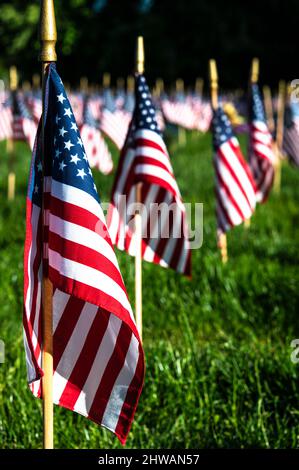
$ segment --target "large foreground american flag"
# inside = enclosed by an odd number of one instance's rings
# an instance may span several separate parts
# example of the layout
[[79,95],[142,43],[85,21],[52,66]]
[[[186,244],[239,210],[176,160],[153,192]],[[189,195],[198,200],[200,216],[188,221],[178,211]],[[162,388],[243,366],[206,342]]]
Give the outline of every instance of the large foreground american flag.
[[[135,83],[135,108],[125,145],[122,151],[112,193],[108,216],[108,226],[112,241],[121,249],[134,256],[136,252],[136,239],[132,222],[133,216],[130,211],[123,207],[122,197],[126,198],[127,209],[136,201],[136,185],[142,182],[141,201],[143,207],[141,211],[142,221],[142,256],[145,260],[159,264],[164,267],[169,267],[187,275],[191,275],[191,260],[190,245],[187,232],[186,213],[174,175],[166,147],[159,131],[155,115],[155,111],[144,75],[137,75]],[[161,204],[164,203],[163,209],[157,215],[155,204]]]
[[257,202],[265,202],[271,189],[274,178],[274,171],[275,155],[273,149],[273,142],[272,137],[267,125],[264,108],[257,83],[251,84],[250,99],[250,124],[249,147],[249,162],[257,188]]
[[221,107],[218,107],[214,112],[212,124],[213,133],[214,155],[214,163],[216,175],[216,206],[218,230],[220,233],[224,233],[232,227],[240,224],[245,220],[250,218],[254,211],[256,203],[256,189],[250,169],[243,156],[238,141],[232,131],[231,123]]
[[[45,117],[44,192],[42,188],[41,122],[32,158],[27,201],[27,215],[24,263],[24,336],[29,383],[35,397],[41,397],[42,357],[42,332],[41,295],[43,271],[48,274],[54,290],[52,305],[53,313],[53,349],[54,363],[53,386],[54,403],[77,412],[114,432],[123,444],[126,440],[137,405],[143,382],[144,370],[144,355],[123,281],[106,226],[105,220],[91,172],[70,104],[54,64],[50,64],[46,78]],[[44,214],[42,214],[42,198],[44,198]]]

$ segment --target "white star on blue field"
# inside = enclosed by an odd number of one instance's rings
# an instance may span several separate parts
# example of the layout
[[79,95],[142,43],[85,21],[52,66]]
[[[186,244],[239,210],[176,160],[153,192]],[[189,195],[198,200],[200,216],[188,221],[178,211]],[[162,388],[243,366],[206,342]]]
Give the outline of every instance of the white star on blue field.
[[[46,167],[45,174],[62,183],[76,187],[88,193],[98,201],[99,199],[87,158],[74,116],[68,99],[61,80],[57,72],[54,64],[51,64],[47,81],[47,114],[45,130],[45,153]],[[41,196],[42,166],[40,158],[40,147],[41,138],[39,138],[39,144],[37,147],[32,184],[31,185],[33,202],[41,206]]]
[[251,117],[253,121],[260,121],[266,123],[266,119],[265,114],[263,103],[260,94],[259,89],[257,84],[253,84],[252,87],[252,108],[251,113],[252,111],[252,115]]
[[223,110],[222,107],[218,107],[214,112],[212,124],[213,128],[213,144],[216,151],[223,143],[224,143],[234,137],[231,124],[227,116]]

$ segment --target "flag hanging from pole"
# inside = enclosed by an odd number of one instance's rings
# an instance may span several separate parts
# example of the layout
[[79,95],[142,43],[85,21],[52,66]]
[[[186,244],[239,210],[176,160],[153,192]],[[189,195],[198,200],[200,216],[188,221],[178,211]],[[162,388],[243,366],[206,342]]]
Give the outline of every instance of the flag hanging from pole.
[[214,112],[212,124],[213,133],[214,155],[214,163],[216,175],[216,209],[218,229],[219,233],[224,233],[232,227],[241,224],[244,220],[249,219],[255,210],[256,200],[256,187],[250,169],[243,156],[237,139],[233,133],[231,123],[221,107],[218,107]]
[[[141,210],[142,222],[142,258],[147,261],[157,263],[164,267],[170,267],[177,271],[187,275],[191,275],[191,256],[185,210],[175,178],[167,150],[160,133],[156,120],[155,111],[144,75],[137,75],[135,82],[135,109],[124,147],[122,151],[112,193],[108,216],[108,227],[112,241],[120,250],[125,250],[130,254],[135,256],[137,246],[132,221],[134,217],[130,210],[130,204],[136,202],[136,183],[142,183],[141,202],[143,206]],[[126,208],[122,207],[125,198]],[[160,204],[160,211],[156,210]]]
[[134,415],[143,384],[144,368],[144,355],[131,308],[106,225],[104,216],[83,145],[71,107],[55,65],[51,63],[46,72],[44,147],[44,184],[42,188],[41,121],[34,149],[31,166],[27,200],[26,235],[24,256],[24,337],[29,384],[34,395],[41,398],[42,356],[41,293],[43,272],[48,275],[53,285],[52,309],[53,313],[53,399],[54,403],[77,412],[114,432],[121,442],[125,443]]
[[265,202],[273,184],[274,176],[274,171],[275,155],[273,151],[273,142],[272,137],[267,125],[264,108],[258,87],[256,83],[251,84],[250,97],[250,124],[249,147],[249,162],[256,185],[257,189],[257,202]]

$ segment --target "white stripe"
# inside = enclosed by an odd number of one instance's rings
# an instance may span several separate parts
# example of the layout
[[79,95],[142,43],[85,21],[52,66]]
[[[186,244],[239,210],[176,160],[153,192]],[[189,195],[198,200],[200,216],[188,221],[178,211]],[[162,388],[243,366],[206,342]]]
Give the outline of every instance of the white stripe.
[[[83,348],[88,334],[92,326],[93,322],[98,310],[98,306],[86,302],[83,307],[71,336],[64,350],[58,365],[53,376],[54,383],[53,384],[53,402],[58,404],[70,376],[78,360]],[[61,315],[64,313],[61,310]]]
[[222,203],[228,214],[233,224],[234,225],[238,225],[243,222],[243,219],[242,219],[232,203],[231,203],[230,199],[227,195],[226,192],[221,185],[221,184],[216,176],[217,183],[215,184],[219,194],[219,198],[221,199]]
[[165,170],[159,167],[149,164],[140,164],[135,167],[135,172],[138,177],[138,174],[147,175],[151,176],[156,177],[166,182],[173,190],[175,194],[176,195],[180,195],[180,193],[176,182],[174,178]]
[[130,314],[133,319],[133,316],[130,304],[124,291],[112,278],[101,272],[96,269],[90,267],[63,257],[59,253],[49,249],[49,265],[63,276],[85,284],[98,290],[103,292],[119,302]]
[[106,258],[119,270],[117,259],[113,249],[109,243],[102,236],[95,232],[79,225],[69,222],[58,217],[50,213],[50,223],[49,225],[50,231],[56,234],[65,239],[75,243],[81,246],[89,248],[102,255]]
[[55,197],[65,202],[75,205],[86,210],[90,212],[96,216],[101,220],[104,225],[106,225],[105,218],[101,207],[98,201],[86,192],[80,189],[73,186],[68,185],[59,182],[54,179],[53,178],[51,188],[51,194]]
[[144,145],[136,147],[136,157],[142,156],[147,157],[154,159],[158,162],[164,164],[170,173],[174,173],[168,156],[163,152],[155,148],[153,148],[144,144]]
[[117,339],[122,322],[119,318],[114,315],[110,315],[109,322],[93,363],[86,381],[76,402],[74,408],[74,410],[86,416],[88,415],[97,391],[100,382],[115,348]]
[[232,197],[243,214],[245,218],[249,218],[251,216],[252,212],[251,208],[247,200],[244,196],[238,185],[233,178],[227,168],[219,158],[217,162],[217,167],[220,175],[230,191]]
[[68,302],[70,297],[70,295],[63,292],[58,289],[56,289],[53,296],[53,303],[52,301],[53,309],[53,333],[55,333],[55,331]]
[[114,431],[117,425],[123,405],[125,401],[128,389],[134,377],[139,357],[139,343],[135,336],[132,333],[130,344],[126,356],[125,362],[115,382],[105,410],[101,424],[112,431]]
[[254,209],[256,200],[255,193],[254,189],[248,177],[246,172],[239,161],[239,160],[233,151],[228,143],[224,143],[221,147],[221,151],[225,156],[228,162],[240,183],[244,190],[249,200],[252,209]]

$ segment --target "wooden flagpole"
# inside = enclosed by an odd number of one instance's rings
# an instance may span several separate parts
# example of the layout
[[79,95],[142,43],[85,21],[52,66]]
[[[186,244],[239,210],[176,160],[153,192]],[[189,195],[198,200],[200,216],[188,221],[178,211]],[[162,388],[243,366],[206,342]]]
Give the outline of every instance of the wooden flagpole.
[[272,135],[276,127],[275,126],[273,112],[272,98],[271,94],[271,90],[269,86],[265,85],[264,85],[263,89],[263,93],[265,109],[268,127]]
[[[182,146],[186,145],[186,130],[182,126],[178,126],[178,143],[181,147]],[[176,81],[176,92],[179,93],[184,93],[184,81],[180,78],[179,77]]]
[[[213,110],[216,110],[218,107],[218,76],[216,62],[213,58],[209,61],[210,77],[211,102]],[[228,259],[227,248],[227,238],[225,233],[219,233],[217,243],[221,253],[221,258],[223,263],[226,263]]]
[[[135,215],[135,237],[136,243],[135,266],[135,305],[136,323],[141,339],[142,337],[142,218],[141,214],[138,210]],[[136,70],[137,74],[144,74],[144,44],[143,37],[139,36],[137,39],[136,64]],[[142,183],[138,183],[136,186],[136,204],[141,203],[141,197]]]
[[280,79],[278,92],[277,115],[276,142],[276,152],[275,167],[274,186],[274,190],[276,194],[280,194],[281,180],[281,155],[283,143],[284,121],[284,116],[286,93],[286,86],[284,81]]
[[[42,323],[43,339],[42,366],[44,374],[42,381],[43,413],[44,441],[44,449],[54,449],[53,402],[53,342],[52,319],[52,309],[53,287],[51,282],[48,277],[48,273],[43,270],[42,289]],[[44,183],[45,168],[44,139],[44,121],[45,117],[44,108],[45,86],[45,74],[48,64],[57,60],[55,48],[57,37],[55,16],[53,0],[41,0],[40,21],[40,39],[41,47],[39,59],[42,63],[42,80],[43,102],[42,125],[42,152],[43,174],[43,185]],[[44,218],[44,200],[42,206],[42,213]]]
[[[15,184],[16,176],[14,171],[15,157],[15,146],[13,136],[12,136],[7,139],[7,144],[6,149],[7,147],[9,173],[8,176],[8,191],[7,196],[10,201],[14,200],[15,196]],[[10,90],[13,92],[17,90],[18,86],[18,75],[16,67],[12,66],[9,71],[10,86]]]

